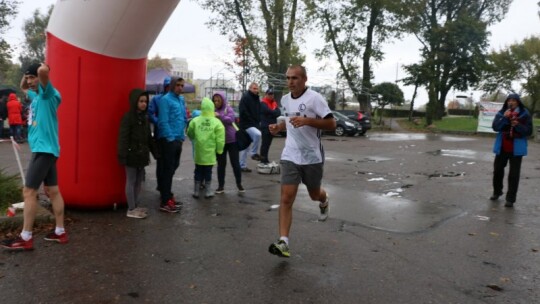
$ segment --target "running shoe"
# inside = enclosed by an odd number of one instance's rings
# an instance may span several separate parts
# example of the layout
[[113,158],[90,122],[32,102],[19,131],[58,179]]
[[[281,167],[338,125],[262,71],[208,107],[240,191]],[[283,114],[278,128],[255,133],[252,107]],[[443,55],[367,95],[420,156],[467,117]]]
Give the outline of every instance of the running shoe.
[[319,221],[324,221],[328,218],[329,208],[329,196],[330,195],[326,194],[326,198],[325,205],[324,207],[320,206],[323,204],[321,202],[319,205],[320,210]]
[[278,242],[271,244],[269,248],[269,252],[275,255],[282,257],[290,257],[290,255],[289,248],[285,241],[281,240],[278,241]]
[[31,238],[27,241],[23,240],[20,236],[15,238],[3,240],[0,244],[3,248],[5,248],[9,250],[33,250],[33,238]]
[[49,241],[53,241],[62,244],[68,243],[68,237],[66,232],[62,233],[61,235],[57,235],[54,230],[53,230],[44,237],[44,240]]

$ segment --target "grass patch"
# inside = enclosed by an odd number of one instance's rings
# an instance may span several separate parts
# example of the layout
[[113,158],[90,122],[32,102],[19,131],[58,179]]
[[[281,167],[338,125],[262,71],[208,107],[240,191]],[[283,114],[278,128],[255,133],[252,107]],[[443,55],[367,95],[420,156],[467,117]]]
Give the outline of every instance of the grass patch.
[[[429,130],[434,131],[447,131],[476,132],[478,123],[478,119],[472,117],[466,116],[468,117],[445,117],[441,120],[433,121],[433,127],[429,128]],[[425,118],[417,119],[413,122],[409,122],[406,118],[399,121],[400,125],[405,128],[410,130],[421,131],[427,131]]]
[[22,191],[21,180],[18,174],[10,175],[6,174],[5,169],[0,169],[0,211],[3,215],[7,209],[11,204],[21,202],[22,200]]

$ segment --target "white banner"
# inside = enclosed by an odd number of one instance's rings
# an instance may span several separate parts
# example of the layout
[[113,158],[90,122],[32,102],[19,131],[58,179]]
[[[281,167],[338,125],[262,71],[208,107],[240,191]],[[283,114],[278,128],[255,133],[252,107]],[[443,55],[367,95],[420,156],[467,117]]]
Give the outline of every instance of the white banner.
[[479,102],[478,107],[479,105],[479,110],[478,123],[477,132],[495,133],[492,128],[492,123],[494,118],[497,113],[502,107],[504,103],[492,102]]

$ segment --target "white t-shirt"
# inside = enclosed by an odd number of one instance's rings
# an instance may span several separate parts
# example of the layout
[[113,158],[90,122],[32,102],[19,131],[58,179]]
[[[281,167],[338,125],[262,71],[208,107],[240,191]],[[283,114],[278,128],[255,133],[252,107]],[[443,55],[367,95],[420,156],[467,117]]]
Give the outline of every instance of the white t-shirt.
[[324,150],[321,141],[321,130],[310,126],[304,126],[296,128],[291,125],[289,119],[291,117],[298,116],[322,119],[332,113],[325,99],[318,93],[308,88],[299,98],[293,98],[290,93],[286,95],[281,99],[282,108],[282,115],[286,116],[286,120],[287,134],[285,146],[281,156],[282,160],[290,161],[298,165],[315,164],[324,162]]

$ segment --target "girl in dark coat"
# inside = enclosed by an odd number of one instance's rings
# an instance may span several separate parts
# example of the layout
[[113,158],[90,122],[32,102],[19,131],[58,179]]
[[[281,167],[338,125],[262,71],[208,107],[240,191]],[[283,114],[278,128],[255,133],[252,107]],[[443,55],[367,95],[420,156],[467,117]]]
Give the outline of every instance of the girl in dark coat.
[[142,181],[144,177],[144,167],[149,166],[150,159],[149,155],[151,142],[151,134],[147,111],[149,97],[147,93],[140,89],[133,89],[130,94],[130,109],[123,117],[121,123],[118,141],[118,161],[125,167],[126,173],[126,185],[125,189],[128,206],[127,216],[133,218],[145,218],[147,215],[147,209],[138,207],[138,199],[142,186]]

